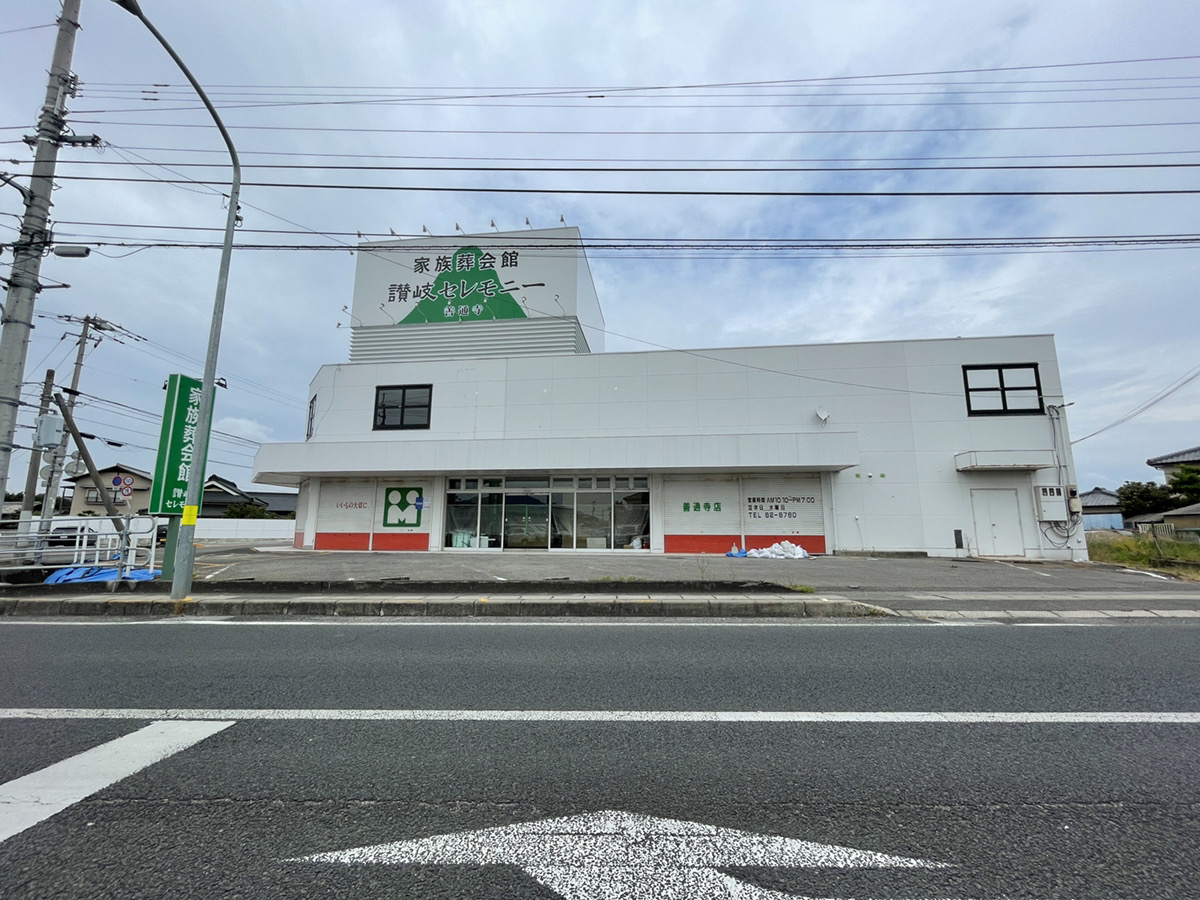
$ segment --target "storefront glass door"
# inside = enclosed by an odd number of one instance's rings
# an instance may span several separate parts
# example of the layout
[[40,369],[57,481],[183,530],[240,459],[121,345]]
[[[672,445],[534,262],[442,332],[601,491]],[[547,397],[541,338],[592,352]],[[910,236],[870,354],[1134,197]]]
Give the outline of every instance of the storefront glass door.
[[531,493],[529,494],[509,494],[505,496],[504,515],[504,549],[549,549],[549,493]]

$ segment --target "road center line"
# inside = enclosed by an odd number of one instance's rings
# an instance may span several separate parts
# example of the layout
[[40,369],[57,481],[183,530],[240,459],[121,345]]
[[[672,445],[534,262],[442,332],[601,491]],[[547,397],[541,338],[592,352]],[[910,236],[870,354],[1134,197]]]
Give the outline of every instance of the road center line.
[[1200,724],[1200,712],[1056,712],[844,711],[579,710],[433,709],[304,709],[86,708],[0,708],[0,719],[35,719],[39,720],[100,719],[172,721],[219,722],[222,728],[236,720],[263,721],[402,721],[641,723],[680,723],[947,724],[1056,724],[1079,725],[1102,724]]
[[[75,803],[141,770],[233,725],[234,721],[157,721],[139,730],[105,743],[41,770],[0,785],[0,843],[33,826]],[[123,716],[103,718],[128,718]]]

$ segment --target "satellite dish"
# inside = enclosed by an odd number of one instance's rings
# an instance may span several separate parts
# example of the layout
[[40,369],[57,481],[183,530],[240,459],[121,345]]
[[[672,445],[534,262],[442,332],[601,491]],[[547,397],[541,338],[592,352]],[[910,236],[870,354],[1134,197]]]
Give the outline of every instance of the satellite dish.
[[828,421],[830,414],[828,410],[822,405],[818,405],[815,409],[815,413],[819,420],[824,424]]

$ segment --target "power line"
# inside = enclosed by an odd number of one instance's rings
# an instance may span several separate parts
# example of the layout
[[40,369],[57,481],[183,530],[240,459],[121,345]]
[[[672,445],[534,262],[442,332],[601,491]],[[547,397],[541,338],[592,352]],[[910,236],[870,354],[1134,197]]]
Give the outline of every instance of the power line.
[[[1200,193],[1200,189],[1037,190],[907,191],[847,191],[707,190],[561,188],[441,186],[346,184],[252,181],[243,181],[242,187],[279,188],[315,190],[335,190],[454,193],[611,195],[625,196],[754,197],[852,197],[875,198],[902,197],[990,197],[1033,196],[1149,196],[1188,195]],[[57,175],[55,180],[115,183],[142,183],[218,185],[224,182],[188,179],[140,178],[71,175]]]
[[[659,90],[682,90],[833,83],[889,78],[906,78],[1006,72],[1051,70],[1167,62],[1193,61],[1200,59],[1200,55],[1182,55],[1176,56],[1152,57],[998,67],[981,67],[958,69],[853,75],[734,82],[690,83],[668,85],[612,86],[531,87],[523,86],[489,87],[476,89],[491,91],[501,90],[574,93],[599,91],[620,92]],[[272,85],[213,84],[206,87],[211,90],[234,88],[286,88],[298,86]],[[434,90],[454,90],[459,88],[452,86],[422,86],[409,89]],[[377,85],[364,86],[336,86],[342,89],[405,89],[401,88],[382,88]],[[131,83],[103,83],[110,85]]]
[[[240,151],[241,156],[270,156],[316,158],[431,160],[441,161],[586,163],[590,162],[661,163],[749,163],[760,162],[760,158],[652,157],[533,157],[424,155],[347,153],[331,153],[255,150]],[[771,160],[776,163],[826,163],[899,162],[924,161],[932,162],[988,160],[1066,159],[1146,157],[1167,155],[1184,156],[1200,154],[1200,149],[1137,151],[1114,153],[1035,154],[1009,155],[852,157],[788,157]],[[158,147],[130,147],[105,144],[114,148],[128,151],[163,152],[198,154],[220,154],[226,151],[206,148]]]
[[[1140,163],[1097,163],[988,165],[828,166],[787,166],[766,164],[755,166],[533,166],[427,165],[356,165],[269,163],[243,165],[243,171],[262,170],[363,172],[432,172],[513,173],[651,174],[696,173],[715,174],[800,173],[841,173],[987,171],[1076,171],[1155,169],[1185,169],[1200,168],[1200,162],[1144,162]],[[201,162],[141,163],[127,160],[78,159],[65,161],[59,165],[77,165],[89,167],[132,167],[145,171],[144,164],[174,169],[197,168],[220,168],[222,164]]]
[[0,35],[5,35],[42,29],[58,27],[56,22],[41,25],[29,26],[0,31]]
[[1082,442],[1128,422],[1162,402],[1187,385],[1200,378],[1200,366],[1197,366],[1181,377],[1116,420],[1089,434],[1072,441],[1072,445]]
[[[484,108],[489,109],[585,109],[591,112],[618,112],[643,109],[666,110],[735,110],[742,111],[792,109],[849,109],[912,108],[933,109],[947,107],[1026,106],[1132,103],[1195,101],[1200,97],[1190,96],[1128,97],[1029,99],[952,100],[943,98],[935,102],[908,100],[899,101],[874,99],[867,102],[848,102],[844,100],[833,103],[802,102],[718,103],[636,103],[626,102],[601,104],[581,98],[577,103],[524,103],[435,101],[399,98],[367,98],[352,100],[329,100],[213,103],[218,109],[226,110],[268,109],[339,105],[379,106],[403,104],[410,107],[452,109]],[[192,111],[205,108],[200,105],[170,106],[141,106],[129,108],[78,109],[78,115],[111,115],[152,112],[157,113]],[[897,97],[899,94],[886,94],[882,97]],[[144,97],[145,104],[156,98]]]
[[[1198,121],[1175,121],[1171,122],[1147,122],[1000,126],[951,126],[923,128],[830,129],[709,129],[699,130],[533,129],[478,129],[377,128],[313,126],[232,125],[229,130],[304,132],[350,134],[395,134],[546,137],[555,136],[605,137],[610,136],[661,137],[798,136],[895,134],[991,133],[1126,129],[1196,126]],[[136,122],[111,122],[103,120],[76,119],[77,124],[180,129],[199,129],[212,127],[201,123]]]
[[[636,244],[668,247],[684,244],[701,243],[734,246],[764,243],[802,243],[823,244],[862,243],[861,240],[846,238],[762,238],[748,237],[712,238],[687,237],[683,238],[598,237],[580,239],[585,249],[614,245]],[[1119,239],[1163,239],[1200,237],[1200,233],[1161,233],[1145,234],[1043,235],[999,236],[981,238],[912,237],[871,239],[880,244],[896,243],[945,242],[980,240],[995,241],[1096,241]],[[382,241],[412,239],[430,239],[426,233],[401,234],[376,232],[369,233],[281,229],[243,229],[238,232],[244,234],[320,234],[329,236],[358,237]],[[219,232],[221,228],[214,226],[180,225],[160,225],[139,223],[92,222],[71,220],[57,220],[56,225],[132,229]],[[511,244],[516,249],[546,249],[548,239],[544,238],[536,243],[521,244],[506,236],[506,245]],[[427,245],[430,250],[458,248],[457,244]],[[564,245],[576,246],[574,240],[563,239]],[[482,240],[487,237],[487,232],[476,236]]]

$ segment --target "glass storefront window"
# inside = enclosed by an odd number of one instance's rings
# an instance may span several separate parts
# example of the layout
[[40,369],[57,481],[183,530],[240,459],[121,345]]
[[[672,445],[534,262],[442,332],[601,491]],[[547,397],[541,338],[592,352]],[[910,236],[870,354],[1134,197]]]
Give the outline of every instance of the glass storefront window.
[[551,549],[564,548],[573,548],[575,536],[575,493],[556,492],[551,494],[550,525],[550,545]]
[[650,492],[618,492],[613,495],[614,544],[618,548],[649,549]]
[[[649,549],[650,493],[646,476],[581,476],[517,475],[505,477],[447,478],[443,547],[458,549]],[[542,490],[553,484],[555,491]]]
[[576,526],[576,549],[612,549],[612,495],[610,491],[601,492],[580,492],[576,494],[577,521]]
[[479,548],[500,548],[502,535],[504,500],[504,495],[500,493],[488,493],[481,495],[480,512],[480,531],[478,543]]
[[475,493],[448,493],[446,503],[445,542],[443,546],[453,548],[464,548],[477,546],[477,540],[479,517],[479,495]]
[[509,476],[505,478],[505,486],[507,489],[520,488],[548,488],[550,480],[548,476],[530,476],[523,475],[519,476]]

